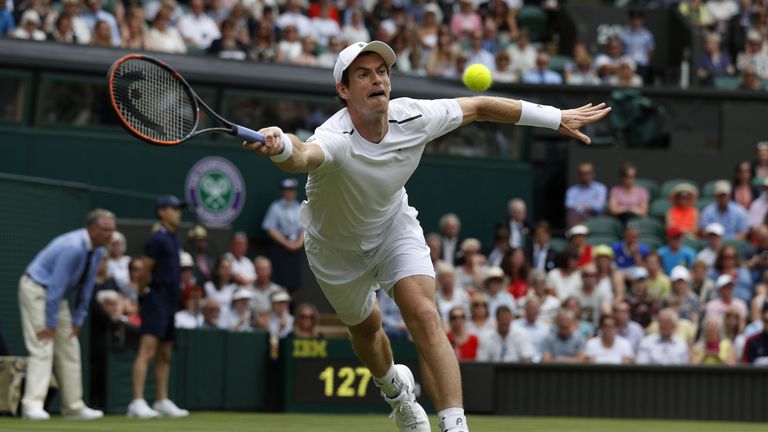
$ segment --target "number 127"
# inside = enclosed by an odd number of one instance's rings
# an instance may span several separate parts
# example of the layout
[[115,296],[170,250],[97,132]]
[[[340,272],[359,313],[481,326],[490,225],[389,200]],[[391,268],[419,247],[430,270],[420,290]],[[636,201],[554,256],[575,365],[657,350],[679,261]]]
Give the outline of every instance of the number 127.
[[[337,370],[332,366],[328,366],[319,374],[319,378],[324,384],[324,394],[327,398],[335,396],[340,397],[365,397],[368,385],[371,378],[371,373],[369,369],[365,367],[341,367]],[[359,381],[355,390],[355,380],[359,377]],[[336,384],[336,376],[340,381],[337,388]]]

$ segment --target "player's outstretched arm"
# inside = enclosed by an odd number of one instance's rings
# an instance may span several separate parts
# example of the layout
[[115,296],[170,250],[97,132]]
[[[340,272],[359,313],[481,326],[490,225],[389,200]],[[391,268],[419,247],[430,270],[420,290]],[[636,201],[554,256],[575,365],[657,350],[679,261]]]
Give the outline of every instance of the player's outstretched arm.
[[611,109],[603,103],[596,105],[589,104],[575,109],[562,110],[549,106],[543,106],[524,101],[497,97],[483,96],[457,98],[464,114],[463,125],[476,121],[488,121],[550,128],[563,134],[580,140],[587,144],[591,144],[591,139],[579,130],[584,126],[596,122],[607,116]]
[[270,127],[257,131],[265,136],[264,143],[254,142],[243,142],[243,148],[250,150],[257,151],[261,156],[268,157],[281,169],[288,172],[297,173],[304,173],[312,171],[320,165],[324,159],[324,154],[321,147],[316,144],[302,142],[297,136],[283,133],[281,129],[276,127]]

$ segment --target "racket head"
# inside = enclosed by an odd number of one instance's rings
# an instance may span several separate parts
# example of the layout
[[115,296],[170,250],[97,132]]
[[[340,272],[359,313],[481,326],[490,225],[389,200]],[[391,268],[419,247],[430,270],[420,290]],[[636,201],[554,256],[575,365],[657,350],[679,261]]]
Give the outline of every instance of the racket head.
[[112,106],[121,123],[128,132],[147,143],[163,146],[177,145],[194,135],[199,123],[199,106],[197,97],[189,85],[180,74],[161,61],[141,54],[129,54],[115,61],[108,72],[108,89]]

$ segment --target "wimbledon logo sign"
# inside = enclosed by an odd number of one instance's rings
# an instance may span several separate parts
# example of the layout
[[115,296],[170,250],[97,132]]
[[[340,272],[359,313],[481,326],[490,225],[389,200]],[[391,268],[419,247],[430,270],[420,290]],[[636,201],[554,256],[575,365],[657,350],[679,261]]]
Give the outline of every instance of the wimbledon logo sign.
[[206,225],[214,227],[226,226],[235,220],[244,206],[245,198],[245,186],[239,170],[228,160],[220,157],[207,157],[197,162],[188,173],[185,184],[186,197],[188,202],[192,204],[199,220]]

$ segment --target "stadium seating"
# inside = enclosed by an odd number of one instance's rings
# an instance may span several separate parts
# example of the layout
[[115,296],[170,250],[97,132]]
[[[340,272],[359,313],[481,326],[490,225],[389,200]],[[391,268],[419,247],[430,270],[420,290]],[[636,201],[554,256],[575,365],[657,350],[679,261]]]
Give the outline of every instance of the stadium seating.
[[645,244],[653,250],[656,250],[664,244],[662,239],[659,237],[654,235],[646,234],[645,235],[641,234],[640,238],[640,242]]
[[744,257],[752,248],[748,241],[740,239],[733,238],[729,239],[723,239],[723,246],[732,246],[736,248],[737,252],[740,257]]
[[615,235],[603,234],[590,234],[587,239],[588,243],[593,246],[602,245],[611,245],[619,240],[619,237]]
[[595,216],[586,221],[586,225],[589,229],[590,235],[607,235],[620,236],[622,232],[622,223],[617,219],[611,216]]
[[706,245],[704,241],[685,236],[684,236],[682,240],[683,245],[687,246],[693,249],[697,252],[703,249]]
[[568,247],[569,244],[567,240],[559,237],[553,237],[550,241],[550,245],[553,250],[558,253],[564,252]]
[[655,218],[634,218],[629,221],[629,223],[639,228],[641,235],[649,235],[658,237],[663,238],[665,231],[664,223]]
[[702,188],[701,193],[701,197],[704,198],[714,198],[715,194],[714,193],[714,186],[716,182],[721,181],[721,179],[715,179],[717,180],[712,180],[705,183]]
[[706,206],[714,201],[714,199],[710,197],[702,197],[696,202],[696,206],[700,211]]
[[648,191],[649,195],[649,199],[652,201],[658,198],[659,196],[660,187],[658,182],[652,179],[644,178],[636,178],[635,181],[636,185],[643,187]]
[[529,35],[530,41],[539,41],[543,40],[546,33],[546,28],[548,20],[547,13],[541,7],[533,5],[524,5],[517,13],[517,19],[519,28],[527,28]]
[[698,188],[697,182],[687,179],[672,179],[665,181],[661,184],[660,193],[660,197],[664,197],[667,198],[672,189],[677,185],[681,183],[688,183],[693,185]]
[[658,218],[663,220],[666,216],[667,212],[672,205],[666,197],[660,197],[653,200],[650,205],[649,211],[649,215],[653,217]]

